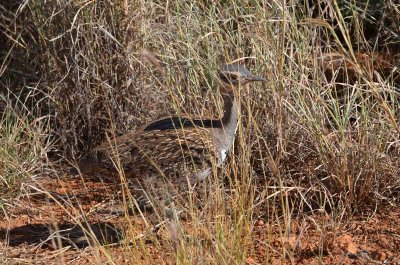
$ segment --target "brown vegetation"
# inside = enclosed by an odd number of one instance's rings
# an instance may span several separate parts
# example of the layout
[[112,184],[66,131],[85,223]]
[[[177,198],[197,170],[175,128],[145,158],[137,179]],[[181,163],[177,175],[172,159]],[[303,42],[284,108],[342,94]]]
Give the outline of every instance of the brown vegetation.
[[[400,72],[399,5],[392,1],[359,1],[359,5],[350,1],[132,1],[17,1],[5,0],[0,5],[0,260],[4,263],[32,263],[39,260],[70,263],[147,263],[234,264],[360,263],[377,262],[398,263],[400,224],[398,220],[400,185]],[[267,77],[268,82],[254,86],[242,99],[243,111],[234,150],[225,166],[204,184],[205,194],[195,195],[181,209],[183,236],[175,253],[167,222],[156,213],[139,211],[136,206],[135,195],[123,173],[111,175],[101,171],[92,176],[75,173],[78,159],[90,149],[106,139],[136,128],[148,121],[172,113],[186,113],[216,117],[222,111],[217,103],[218,87],[216,80],[220,65],[235,60],[243,61],[254,72]],[[107,236],[98,236],[105,231],[111,231]]]

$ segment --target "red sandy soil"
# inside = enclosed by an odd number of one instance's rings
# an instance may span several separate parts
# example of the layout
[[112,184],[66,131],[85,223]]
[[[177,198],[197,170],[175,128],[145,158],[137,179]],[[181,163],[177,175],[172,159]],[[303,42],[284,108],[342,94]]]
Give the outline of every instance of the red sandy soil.
[[[35,184],[23,186],[23,196],[3,201],[0,222],[0,261],[9,264],[54,264],[58,263],[81,264],[100,264],[107,260],[104,253],[82,242],[75,245],[64,240],[61,245],[49,231],[49,227],[58,227],[64,237],[77,238],[83,235],[81,229],[75,225],[77,220],[82,221],[84,217],[95,233],[104,230],[110,230],[107,236],[106,243],[118,243],[118,237],[113,231],[128,227],[126,213],[121,212],[120,207],[113,205],[113,201],[120,201],[122,197],[118,180],[107,180],[101,181],[96,177],[83,177],[66,175],[64,177],[54,179],[47,177],[35,180]],[[333,222],[331,216],[315,214],[291,220],[291,237],[280,236],[276,224],[260,219],[255,221],[252,235],[254,250],[248,254],[246,264],[253,264],[292,264],[400,264],[400,208],[394,205],[379,209],[373,214],[355,216]],[[173,248],[163,246],[162,232],[152,232],[160,234],[160,240],[156,242],[150,238],[144,241],[147,252],[146,260],[152,260],[160,264],[174,264]],[[128,262],[131,257],[127,245],[114,244],[106,248],[115,264],[130,264],[141,263],[140,261]],[[145,237],[149,227],[137,213],[131,214],[127,217],[131,220],[129,225],[130,237]],[[318,249],[324,249],[323,253]]]

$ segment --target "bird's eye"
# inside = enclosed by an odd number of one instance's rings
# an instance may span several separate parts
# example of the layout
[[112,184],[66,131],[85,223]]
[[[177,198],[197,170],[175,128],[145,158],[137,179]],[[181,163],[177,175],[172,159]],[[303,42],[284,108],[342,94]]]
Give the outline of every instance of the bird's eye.
[[239,76],[238,76],[234,74],[230,74],[229,73],[228,78],[229,83],[236,84],[237,84],[239,80]]
[[239,78],[235,75],[230,75],[229,78],[230,79],[233,81],[235,81]]
[[220,77],[223,82],[229,84],[237,84],[238,82],[239,77],[237,75],[233,74],[225,73],[226,74],[221,74]]

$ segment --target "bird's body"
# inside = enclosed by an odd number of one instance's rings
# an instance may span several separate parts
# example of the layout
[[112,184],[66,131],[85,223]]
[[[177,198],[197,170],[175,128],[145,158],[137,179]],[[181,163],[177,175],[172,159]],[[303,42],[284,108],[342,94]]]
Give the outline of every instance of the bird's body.
[[221,90],[224,102],[224,116],[219,119],[203,119],[194,117],[181,117],[177,116],[167,117],[150,123],[135,131],[129,132],[121,136],[106,142],[91,151],[88,156],[99,165],[109,167],[119,163],[126,172],[131,172],[139,178],[145,172],[167,177],[168,181],[176,183],[185,183],[189,180],[191,184],[203,180],[211,173],[213,168],[222,164],[233,145],[238,122],[239,108],[234,92],[235,88],[242,86],[251,81],[260,81],[264,79],[252,75],[244,66],[236,64],[224,65],[221,75],[221,79],[224,85]]
[[[225,124],[220,120],[204,120],[177,116],[164,118],[150,123],[135,131],[129,132],[109,142],[104,143],[91,151],[90,156],[96,160],[97,164],[110,168],[114,166],[118,160],[124,170],[132,175],[140,175],[145,172],[151,172],[169,177],[173,182],[176,177],[182,181],[188,180],[180,178],[183,172],[188,176],[191,183],[204,180],[212,171],[212,168],[221,165],[225,160],[234,140],[237,125],[238,115],[236,104],[232,104],[231,111],[235,113],[229,113],[229,119]],[[115,148],[109,147],[111,143]],[[227,97],[226,101],[231,101]]]
[[[115,139],[116,148],[111,150],[108,144],[103,144],[91,152],[97,157],[98,162],[109,167],[118,159],[125,171],[138,174],[145,172],[152,172],[167,176],[172,178],[179,175],[184,172],[192,172],[196,175],[201,176],[203,172],[212,166],[212,161],[218,160],[217,152],[214,148],[212,132],[208,129],[199,127],[188,128],[157,130],[152,130],[148,131],[142,130],[125,135]],[[112,161],[110,157],[114,158]]]

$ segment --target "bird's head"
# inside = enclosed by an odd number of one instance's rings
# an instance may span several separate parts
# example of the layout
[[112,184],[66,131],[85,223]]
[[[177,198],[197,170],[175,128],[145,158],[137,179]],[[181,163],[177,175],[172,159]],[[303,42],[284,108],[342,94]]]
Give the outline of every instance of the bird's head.
[[265,78],[253,75],[245,66],[237,63],[232,63],[234,64],[227,64],[223,65],[220,75],[221,82],[222,82],[225,87],[231,88],[235,87],[239,87],[254,81],[263,81],[267,80]]

